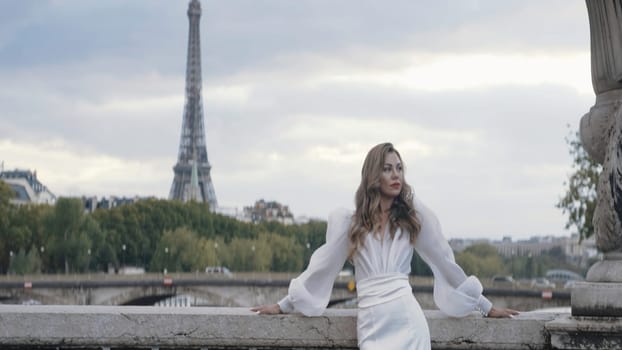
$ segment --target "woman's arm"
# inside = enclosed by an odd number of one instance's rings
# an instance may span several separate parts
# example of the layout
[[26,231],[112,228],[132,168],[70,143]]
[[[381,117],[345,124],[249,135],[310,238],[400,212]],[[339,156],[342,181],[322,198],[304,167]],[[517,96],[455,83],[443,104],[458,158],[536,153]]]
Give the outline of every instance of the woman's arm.
[[251,311],[255,312],[259,314],[277,314],[282,313],[279,304],[272,304],[270,305],[264,305],[251,308]]
[[331,213],[328,221],[326,237],[326,243],[317,249],[312,255],[306,270],[290,282],[288,295],[276,304],[255,307],[250,310],[263,314],[299,312],[308,316],[317,316],[323,313],[330,299],[335,278],[344,265],[349,252],[348,231],[351,220],[351,211],[340,209]]
[[494,308],[491,302],[482,295],[483,288],[478,279],[474,276],[467,277],[463,270],[455,261],[453,251],[442,233],[441,227],[436,215],[419,200],[415,199],[415,208],[421,222],[421,230],[415,242],[415,248],[419,254],[430,267],[434,274],[434,300],[439,309],[448,315],[458,317],[464,316],[473,311],[479,311],[482,315],[492,317],[509,317],[519,313],[515,310]]
[[489,312],[486,316],[486,317],[497,318],[511,318],[516,315],[520,313],[519,311],[507,308],[497,308],[493,306]]

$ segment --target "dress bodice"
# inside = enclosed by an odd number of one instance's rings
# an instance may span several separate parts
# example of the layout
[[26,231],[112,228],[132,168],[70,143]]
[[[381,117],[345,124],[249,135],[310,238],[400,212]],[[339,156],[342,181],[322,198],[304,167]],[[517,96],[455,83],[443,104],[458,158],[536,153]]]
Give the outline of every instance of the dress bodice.
[[363,246],[357,251],[352,260],[355,268],[355,277],[357,282],[371,277],[388,274],[399,273],[408,275],[410,271],[410,264],[413,254],[413,247],[409,241],[409,235],[403,233],[399,228],[392,239],[387,227],[383,236],[378,235],[368,234],[365,239]]

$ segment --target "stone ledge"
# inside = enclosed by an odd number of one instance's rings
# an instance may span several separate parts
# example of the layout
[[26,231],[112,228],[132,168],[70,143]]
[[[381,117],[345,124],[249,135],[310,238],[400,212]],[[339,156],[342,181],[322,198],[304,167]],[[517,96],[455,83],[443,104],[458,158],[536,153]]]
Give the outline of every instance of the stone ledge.
[[605,349],[622,349],[622,318],[614,317],[572,317],[569,315],[561,315],[554,320],[547,323],[545,327],[550,334],[552,349],[592,349],[596,350]]
[[[355,349],[356,345],[356,309],[327,310],[322,317],[304,317],[300,315],[285,315],[263,316],[257,315],[244,308],[180,308],[113,306],[28,306],[0,305],[0,347],[43,347],[58,346],[62,348],[81,347],[159,347],[185,349],[206,347],[265,348],[269,347]],[[487,319],[476,314],[460,319],[447,317],[438,311],[424,311],[431,330],[433,349],[548,349],[550,345],[545,324],[561,315],[552,313],[524,313],[513,319]]]
[[621,297],[622,283],[607,282],[603,283],[591,282],[577,282],[572,290],[571,297],[571,312],[573,316],[583,316],[622,317],[622,299]]

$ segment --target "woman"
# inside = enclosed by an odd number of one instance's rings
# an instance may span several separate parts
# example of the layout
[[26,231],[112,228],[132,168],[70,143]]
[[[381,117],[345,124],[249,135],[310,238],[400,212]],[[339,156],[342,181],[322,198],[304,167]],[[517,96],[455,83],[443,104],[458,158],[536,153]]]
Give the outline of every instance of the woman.
[[391,143],[383,143],[372,148],[367,155],[363,165],[361,182],[355,196],[356,208],[354,214],[346,210],[335,210],[329,217],[325,244],[314,252],[306,270],[290,283],[288,295],[277,304],[260,306],[250,309],[260,314],[269,314],[299,312],[308,316],[317,316],[322,314],[328,303],[335,278],[347,259],[351,260],[355,268],[358,298],[357,336],[360,349],[431,349],[429,330],[422,310],[413,295],[408,276],[414,248],[430,266],[434,274],[434,300],[440,310],[451,316],[462,317],[476,310],[488,317],[511,317],[519,313],[515,310],[495,308],[482,294],[482,284],[473,276],[467,277],[461,268],[455,263],[453,253],[441,232],[439,223],[434,213],[412,195],[412,190],[404,180],[403,165],[400,155]]

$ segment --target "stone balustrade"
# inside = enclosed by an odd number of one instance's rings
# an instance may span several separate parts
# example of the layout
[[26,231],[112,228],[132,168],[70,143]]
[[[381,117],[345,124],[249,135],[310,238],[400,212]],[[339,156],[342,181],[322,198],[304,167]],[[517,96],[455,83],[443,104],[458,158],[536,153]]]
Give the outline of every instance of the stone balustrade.
[[[115,306],[38,306],[0,305],[0,348],[58,348],[63,349],[79,348],[122,349],[126,348],[169,349],[356,349],[356,309],[329,309],[322,317],[306,317],[299,315],[257,315],[244,308],[205,308],[195,307],[179,308]],[[496,319],[484,318],[475,313],[465,318],[450,318],[437,311],[427,310],[425,314],[430,327],[434,349],[587,349],[592,347],[572,347],[573,335],[582,334],[583,342],[609,334],[610,348],[619,348],[620,342],[616,343],[615,334],[622,334],[622,320],[608,320],[602,323],[605,333],[598,333],[597,327],[567,330],[573,333],[568,338],[564,322],[572,317],[567,313],[526,312],[512,319]]]

